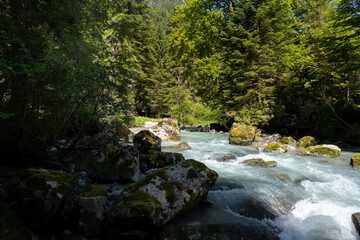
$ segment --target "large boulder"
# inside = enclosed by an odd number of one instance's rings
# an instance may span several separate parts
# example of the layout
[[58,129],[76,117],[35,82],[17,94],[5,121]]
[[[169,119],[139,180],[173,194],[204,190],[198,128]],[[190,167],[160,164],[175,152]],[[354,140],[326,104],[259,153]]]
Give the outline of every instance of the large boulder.
[[157,227],[161,227],[179,215],[188,211],[202,199],[205,198],[208,192],[214,185],[218,176],[216,172],[207,168],[204,164],[194,160],[186,160],[174,165],[157,170],[135,183],[125,188],[109,210],[107,217],[109,238],[118,238],[118,234],[125,231],[140,230],[150,231]]
[[16,212],[12,210],[10,206],[4,202],[0,202],[0,239],[5,240],[31,240],[33,239],[32,234],[28,228],[25,225],[20,217]]
[[81,233],[87,236],[100,236],[102,229],[102,223],[104,219],[105,208],[108,201],[107,198],[107,190],[105,187],[97,185],[90,185],[85,188],[83,192],[79,198],[79,229]]
[[271,143],[270,143],[264,148],[264,152],[279,153],[284,153],[288,151],[288,149],[283,145],[279,143],[273,142]]
[[315,138],[311,136],[305,136],[303,137],[297,142],[297,146],[300,147],[307,148],[307,147],[316,145],[317,143]]
[[352,219],[352,220],[355,226],[355,228],[360,236],[360,213],[355,213],[351,215]]
[[322,157],[337,157],[340,155],[341,151],[342,150],[338,147],[334,145],[327,145],[323,144],[325,145],[319,145],[307,147],[306,149],[299,152],[299,155],[306,155]]
[[253,159],[249,159],[244,161],[243,163],[244,163],[250,166],[258,167],[262,167],[266,168],[275,167],[277,166],[277,162],[275,161],[264,161],[263,159],[259,158],[255,158]]
[[173,119],[169,119],[165,118],[154,127],[150,130],[157,136],[159,137],[164,141],[169,141],[167,140],[176,141],[180,140],[181,137],[180,128],[179,128],[177,120]]
[[168,146],[161,147],[164,149],[173,151],[177,151],[177,152],[186,150],[190,150],[191,148],[188,143],[189,142],[182,142],[176,145]]
[[358,154],[356,154],[352,156],[350,160],[350,164],[353,168],[360,169],[360,153]]
[[129,142],[131,137],[133,134],[129,128],[122,124],[117,121],[113,121],[112,124],[113,128],[111,130],[112,133],[121,140],[126,141],[124,142]]
[[161,142],[162,142],[161,138],[158,137],[148,130],[143,130],[136,134],[133,141],[134,143],[135,148],[136,148],[141,152],[147,152],[151,150],[160,151],[161,151]]
[[243,145],[251,145],[254,140],[255,137],[256,127],[250,126],[244,124],[238,123],[234,123],[232,126],[229,137],[229,140],[230,144]]
[[27,169],[17,174],[17,179],[8,189],[8,196],[7,200],[16,211],[21,215],[24,220],[34,227],[44,227],[53,220],[61,206],[65,197],[72,191],[77,184],[77,181],[69,175],[61,171],[56,170],[34,169]]
[[290,136],[286,136],[288,137],[284,137],[279,141],[283,144],[290,145],[296,147],[297,143],[295,139]]
[[255,136],[254,142],[263,143],[277,142],[281,139],[281,135],[277,133],[278,134],[262,134],[261,131],[258,130]]
[[139,163],[139,155],[137,150],[132,146],[127,145],[121,146],[108,145],[99,152],[97,153],[96,157],[97,161],[91,174],[94,177],[102,180],[113,181],[130,182],[134,182],[138,180],[140,172]]
[[119,139],[112,134],[110,133],[98,133],[98,134],[91,136],[87,136],[81,139],[75,144],[74,149],[74,150],[83,151],[87,151],[93,149],[99,149],[105,147],[106,145],[111,144],[116,145],[119,141]]
[[166,167],[170,165],[175,164],[184,160],[186,160],[185,159],[182,154],[178,153],[167,152],[163,152],[153,151],[152,150],[145,154],[140,155],[140,170],[144,172],[145,172],[150,169],[155,168],[161,168]]

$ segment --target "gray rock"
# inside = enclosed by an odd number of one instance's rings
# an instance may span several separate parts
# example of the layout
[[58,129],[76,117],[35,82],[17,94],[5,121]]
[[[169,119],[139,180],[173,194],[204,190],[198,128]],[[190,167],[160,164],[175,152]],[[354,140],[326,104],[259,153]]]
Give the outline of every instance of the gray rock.
[[24,220],[34,227],[44,227],[52,221],[60,208],[65,197],[73,190],[77,183],[77,181],[69,175],[61,171],[55,170],[33,169],[22,170],[17,176],[17,180],[8,189],[8,201]]
[[250,166],[259,167],[264,167],[266,168],[275,167],[277,166],[277,162],[275,161],[264,161],[263,159],[259,158],[255,158],[253,159],[246,160],[242,163],[244,163]]
[[288,151],[288,149],[283,145],[279,143],[273,142],[269,143],[264,149],[264,152],[279,153],[284,153]]
[[229,154],[227,154],[223,156],[215,159],[217,160],[215,161],[222,162],[228,162],[234,160],[238,159],[237,158],[235,155]]
[[148,170],[152,168],[161,168],[166,167],[172,164],[175,164],[181,161],[185,160],[185,159],[182,154],[178,153],[167,152],[163,152],[153,151],[152,150],[145,154],[140,155],[140,169],[142,172],[146,172]]
[[134,143],[135,148],[136,148],[141,152],[147,152],[150,150],[161,151],[161,144],[162,140],[158,137],[148,130],[143,130],[136,134],[133,141]]
[[115,238],[119,236],[119,233],[135,230],[152,230],[157,227],[161,227],[176,217],[188,211],[207,195],[208,192],[214,185],[218,176],[216,172],[208,168],[202,163],[192,160],[186,160],[174,165],[153,172],[149,175],[124,189],[124,190],[109,210],[107,217],[109,238]]
[[189,142],[182,142],[177,145],[171,146],[167,146],[161,147],[164,149],[175,151],[179,151],[190,150],[191,148],[188,143]]
[[173,140],[171,141],[176,141],[180,140],[181,137],[180,128],[179,128],[177,120],[173,119],[169,119],[165,118],[154,127],[150,129],[153,133],[164,141]]
[[327,145],[323,145],[310,146],[306,148],[306,149],[299,152],[299,155],[306,155],[322,157],[337,157],[340,155],[341,151],[342,150],[338,147],[334,145]]

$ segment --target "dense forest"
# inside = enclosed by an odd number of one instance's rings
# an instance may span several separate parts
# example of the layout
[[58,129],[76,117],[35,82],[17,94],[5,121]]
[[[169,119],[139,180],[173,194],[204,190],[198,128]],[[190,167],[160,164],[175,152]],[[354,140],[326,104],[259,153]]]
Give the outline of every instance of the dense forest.
[[360,122],[360,0],[329,1],[291,0],[227,0],[223,1],[209,0],[178,1],[164,0],[51,0],[47,1],[31,0],[1,0],[0,16],[0,150],[8,162],[18,157],[24,161],[41,158],[46,149],[62,136],[84,136],[95,129],[99,119],[113,115],[133,115],[153,117],[175,117],[183,124],[196,124],[198,120],[213,120],[225,125],[229,120],[255,125],[264,129],[292,135],[311,134],[323,139],[343,139],[352,144],[359,144]]

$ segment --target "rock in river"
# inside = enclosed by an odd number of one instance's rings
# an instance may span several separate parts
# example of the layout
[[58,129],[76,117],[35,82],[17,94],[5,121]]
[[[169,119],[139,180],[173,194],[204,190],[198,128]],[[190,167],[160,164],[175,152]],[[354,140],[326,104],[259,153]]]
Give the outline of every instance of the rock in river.
[[169,119],[165,118],[154,127],[150,130],[157,136],[159,137],[164,141],[169,141],[167,140],[176,141],[180,140],[181,137],[180,128],[179,128],[177,120],[173,119]]
[[318,145],[314,146],[310,146],[306,148],[306,149],[299,152],[299,155],[306,155],[322,157],[337,157],[340,155],[341,151],[342,150],[338,147],[334,145]]
[[297,146],[300,147],[307,148],[307,147],[316,145],[317,142],[316,141],[314,137],[310,136],[306,136],[302,137],[297,143]]
[[188,211],[202,199],[205,198],[208,192],[214,185],[218,176],[216,172],[207,168],[204,164],[194,160],[186,160],[174,165],[157,170],[135,183],[127,187],[115,201],[109,211],[107,217],[109,237],[116,238],[123,231],[142,230],[149,231],[164,225],[177,216]]
[[239,123],[234,123],[232,126],[229,137],[229,140],[230,144],[243,145],[251,145],[254,140],[255,137],[256,127],[246,125]]
[[169,146],[164,146],[163,149],[165,149],[173,151],[181,151],[190,150],[191,148],[188,143],[189,142],[182,142],[177,145]]
[[350,161],[350,165],[354,167],[352,168],[360,169],[360,153],[358,154],[356,154],[351,157]]
[[270,143],[264,148],[264,152],[279,153],[284,153],[288,151],[288,149],[286,147],[279,143],[273,142]]
[[275,167],[277,166],[277,162],[275,161],[264,161],[263,159],[259,158],[255,158],[253,159],[246,160],[242,163],[244,163],[250,166],[261,167],[269,168],[271,167]]
[[157,136],[148,130],[143,130],[136,134],[133,141],[134,143],[135,148],[136,148],[141,152],[147,152],[150,150],[161,151],[161,144],[162,140]]
[[152,150],[145,154],[140,155],[140,168],[142,172],[145,172],[150,169],[155,168],[161,168],[166,167],[172,164],[175,164],[184,160],[186,160],[185,159],[182,154],[178,153],[168,152],[164,152],[152,151]]

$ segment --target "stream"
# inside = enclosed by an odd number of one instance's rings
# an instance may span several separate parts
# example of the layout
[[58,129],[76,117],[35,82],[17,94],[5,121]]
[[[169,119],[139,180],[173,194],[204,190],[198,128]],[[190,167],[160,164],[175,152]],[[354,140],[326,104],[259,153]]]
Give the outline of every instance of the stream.
[[[299,156],[294,152],[278,154],[272,153],[265,153],[254,147],[237,146],[228,144],[228,135],[202,133],[182,132],[181,141],[187,141],[192,149],[181,152],[186,159],[194,159],[202,162],[218,173],[219,177],[215,186],[208,194],[207,200],[210,204],[197,208],[190,213],[176,220],[176,224],[221,224],[241,222],[255,227],[254,231],[263,230],[275,233],[281,239],[359,239],[351,219],[351,213],[360,212],[360,171],[354,169],[349,165],[350,157],[356,153],[342,152],[339,158],[327,158],[304,156]],[[252,158],[261,158],[266,161],[276,161],[278,165],[273,168],[262,168],[247,166],[241,162]],[[225,162],[215,160],[227,154],[235,155],[236,159]],[[173,145],[179,142],[164,142],[162,146]]]

